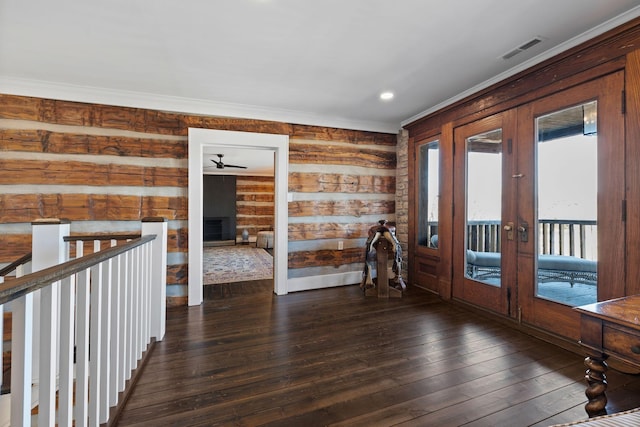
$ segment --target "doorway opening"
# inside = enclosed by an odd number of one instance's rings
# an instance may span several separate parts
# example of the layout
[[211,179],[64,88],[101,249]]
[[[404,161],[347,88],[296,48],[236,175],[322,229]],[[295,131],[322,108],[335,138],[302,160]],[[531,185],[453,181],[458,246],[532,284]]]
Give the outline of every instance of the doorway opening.
[[283,295],[287,293],[288,206],[287,198],[288,182],[288,151],[289,139],[288,135],[261,134],[257,133],[190,128],[188,136],[189,152],[189,219],[188,272],[189,276],[188,287],[188,305],[200,305],[203,300],[203,195],[203,172],[202,159],[205,147],[263,150],[275,153],[274,218],[273,266],[274,294]]

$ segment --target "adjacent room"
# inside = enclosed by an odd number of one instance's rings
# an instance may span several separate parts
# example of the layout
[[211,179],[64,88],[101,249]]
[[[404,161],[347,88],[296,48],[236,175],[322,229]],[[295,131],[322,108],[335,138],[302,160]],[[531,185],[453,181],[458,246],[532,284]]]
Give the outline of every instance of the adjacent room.
[[[275,216],[274,189],[274,161],[272,153],[257,150],[230,148],[207,147],[207,151],[203,157],[203,174],[203,278],[204,292],[208,298],[231,296],[246,293],[273,291],[274,220]],[[225,153],[213,153],[216,149]]]

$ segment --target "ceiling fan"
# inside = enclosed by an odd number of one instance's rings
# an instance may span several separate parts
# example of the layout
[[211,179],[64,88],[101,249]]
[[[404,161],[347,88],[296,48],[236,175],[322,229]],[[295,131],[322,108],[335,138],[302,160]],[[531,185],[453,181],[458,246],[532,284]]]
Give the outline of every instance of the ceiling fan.
[[234,165],[228,164],[224,164],[221,159],[225,156],[222,154],[217,154],[217,157],[220,159],[217,161],[213,159],[209,159],[216,164],[216,168],[219,169],[223,169],[227,167],[230,168],[241,168],[245,169],[248,167],[244,166]]

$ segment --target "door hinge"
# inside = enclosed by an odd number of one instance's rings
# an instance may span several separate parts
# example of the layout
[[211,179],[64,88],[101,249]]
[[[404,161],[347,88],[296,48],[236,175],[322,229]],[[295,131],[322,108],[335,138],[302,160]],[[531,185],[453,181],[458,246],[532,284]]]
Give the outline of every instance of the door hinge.
[[624,90],[622,90],[621,95],[621,112],[623,115],[626,114],[626,91]]
[[507,148],[508,154],[512,154],[513,147],[513,143],[511,138],[510,137],[507,141]]
[[627,218],[627,202],[625,198],[623,201],[622,199],[622,205],[621,210],[622,208],[622,222],[626,222]]

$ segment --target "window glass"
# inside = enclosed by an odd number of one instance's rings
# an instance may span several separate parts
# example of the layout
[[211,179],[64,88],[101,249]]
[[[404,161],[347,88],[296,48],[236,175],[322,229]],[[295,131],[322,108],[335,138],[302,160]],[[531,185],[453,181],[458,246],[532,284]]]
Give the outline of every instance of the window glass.
[[502,181],[502,129],[497,129],[467,138],[466,143],[466,163],[467,167],[466,180],[466,267],[465,276],[492,286],[501,286],[501,247]]
[[597,219],[598,161],[597,100],[545,115],[536,119],[537,149],[537,216],[538,252],[536,296],[572,306],[589,304],[597,301]]
[[418,155],[419,182],[418,245],[436,249],[438,246],[438,226],[439,184],[439,140],[420,145]]

